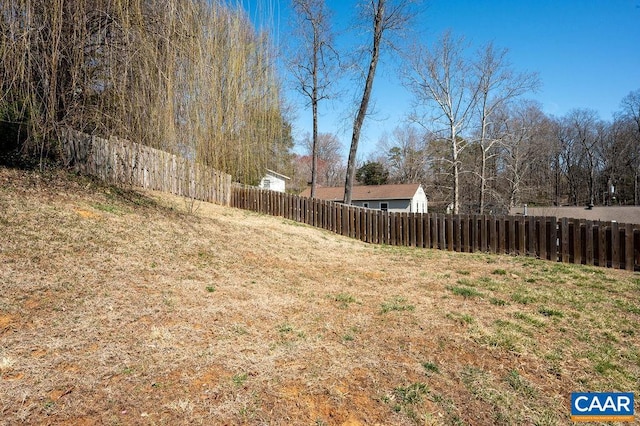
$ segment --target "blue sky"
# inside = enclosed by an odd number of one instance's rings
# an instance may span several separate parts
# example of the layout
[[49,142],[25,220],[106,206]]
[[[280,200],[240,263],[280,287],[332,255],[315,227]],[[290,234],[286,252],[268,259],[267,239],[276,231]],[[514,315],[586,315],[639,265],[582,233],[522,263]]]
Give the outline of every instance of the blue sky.
[[[526,97],[540,101],[546,114],[561,116],[575,108],[587,108],[597,110],[602,119],[610,120],[614,112],[619,110],[620,101],[632,90],[640,89],[640,0],[427,0],[423,5],[421,14],[414,24],[415,35],[430,45],[446,30],[450,29],[455,36],[464,36],[475,48],[493,41],[496,47],[509,49],[508,57],[516,71],[538,72],[542,81],[542,90]],[[375,106],[375,115],[367,120],[359,146],[359,158],[365,159],[375,149],[376,143],[382,134],[391,132],[410,112],[411,96],[402,86],[396,73],[399,63],[388,53],[383,59],[374,83],[373,99]],[[257,0],[243,0],[243,4],[256,24],[269,26],[280,43],[294,42],[288,37],[289,1]],[[351,137],[351,120],[349,116],[354,110],[352,99],[360,94],[354,92],[339,101],[321,103],[320,132],[336,133],[347,150]],[[334,14],[336,30],[345,32],[338,35],[339,46],[345,47],[370,42],[365,34],[353,34],[346,30],[355,20],[355,0],[336,1],[326,0]],[[297,140],[311,130],[311,112],[304,107],[304,99],[291,91],[287,91],[287,97],[297,108],[294,130]],[[343,84],[347,89],[361,90],[361,85],[346,80]]]

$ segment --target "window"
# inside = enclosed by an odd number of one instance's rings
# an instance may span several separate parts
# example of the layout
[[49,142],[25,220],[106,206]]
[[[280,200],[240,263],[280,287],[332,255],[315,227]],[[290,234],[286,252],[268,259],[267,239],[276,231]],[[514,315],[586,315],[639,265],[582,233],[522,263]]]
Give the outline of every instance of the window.
[[363,205],[364,208],[369,208],[369,204],[368,202],[364,202]]
[[268,189],[266,190],[270,189],[270,179],[266,179],[266,177],[263,182],[263,189]]
[[388,203],[384,202],[382,203],[380,203],[380,207],[382,211],[388,211]]

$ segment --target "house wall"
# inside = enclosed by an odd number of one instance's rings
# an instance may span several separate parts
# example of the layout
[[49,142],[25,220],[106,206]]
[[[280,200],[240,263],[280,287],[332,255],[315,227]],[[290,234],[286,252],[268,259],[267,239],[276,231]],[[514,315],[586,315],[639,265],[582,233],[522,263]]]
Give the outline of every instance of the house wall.
[[262,189],[267,189],[280,192],[285,192],[285,188],[286,184],[284,179],[268,174],[260,181],[259,187]]
[[428,213],[428,203],[426,195],[421,185],[420,186],[411,201],[411,212],[420,213]]
[[389,212],[409,212],[410,210],[411,200],[405,199],[403,200],[369,200],[371,201],[363,200],[353,201],[352,204],[356,206],[364,207],[364,203],[368,203],[368,208],[375,209],[381,209],[381,203],[387,203]]
[[361,200],[353,201],[352,204],[357,206],[364,207],[367,203],[367,207],[373,209],[381,209],[381,203],[387,203],[389,212],[426,213],[428,212],[428,205],[426,195],[421,186],[412,199],[378,200]]

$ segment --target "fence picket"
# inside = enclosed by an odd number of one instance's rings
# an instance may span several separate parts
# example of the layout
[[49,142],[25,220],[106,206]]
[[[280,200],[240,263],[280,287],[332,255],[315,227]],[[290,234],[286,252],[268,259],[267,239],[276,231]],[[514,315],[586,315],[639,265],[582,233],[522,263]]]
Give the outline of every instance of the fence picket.
[[620,269],[620,231],[619,226],[617,222],[612,222],[611,225],[611,267],[615,269]]

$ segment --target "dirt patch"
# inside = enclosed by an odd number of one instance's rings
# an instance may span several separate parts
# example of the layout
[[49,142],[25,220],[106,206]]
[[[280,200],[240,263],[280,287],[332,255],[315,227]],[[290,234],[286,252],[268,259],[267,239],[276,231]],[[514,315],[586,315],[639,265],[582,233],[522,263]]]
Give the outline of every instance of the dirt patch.
[[0,330],[3,330],[9,327],[9,326],[12,322],[14,318],[14,316],[5,314],[4,315],[0,315]]

